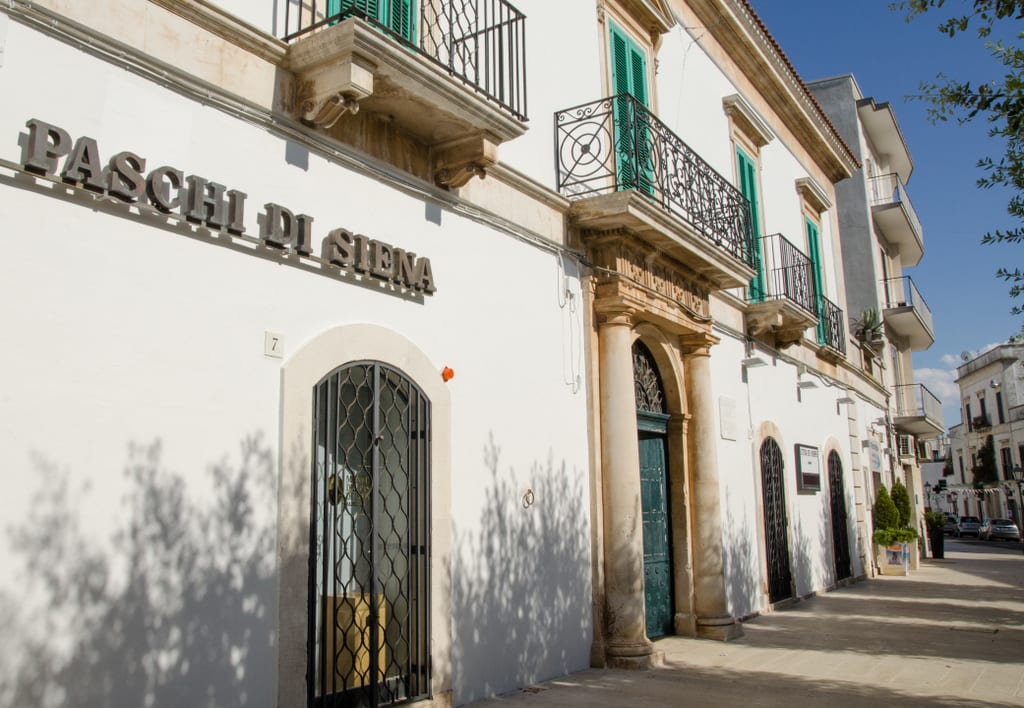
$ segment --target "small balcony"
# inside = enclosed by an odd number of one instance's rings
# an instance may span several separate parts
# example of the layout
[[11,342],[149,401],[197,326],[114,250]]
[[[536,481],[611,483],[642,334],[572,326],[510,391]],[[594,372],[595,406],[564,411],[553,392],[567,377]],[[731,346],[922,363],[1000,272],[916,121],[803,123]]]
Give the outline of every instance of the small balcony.
[[922,384],[910,384],[894,386],[895,415],[893,421],[895,428],[899,433],[924,437],[933,437],[942,433],[944,429],[942,407],[940,401]]
[[375,144],[410,136],[417,145],[395,144],[383,151],[407,155],[402,159],[415,163],[417,153],[430,163],[421,169],[430,173],[440,185],[458,187],[496,163],[497,146],[526,132],[525,15],[503,0],[424,0],[386,4],[373,0],[287,0],[284,39],[289,45],[285,67],[295,74],[281,104],[306,124],[342,132],[339,137],[371,151],[359,141]]
[[836,360],[846,355],[846,332],[844,312],[834,302],[823,296],[819,296],[819,320],[817,328],[818,342],[820,346],[819,354]]
[[974,432],[980,432],[989,430],[992,426],[991,422],[987,414],[983,414],[978,416],[974,416],[971,420],[971,430]]
[[783,347],[799,341],[807,328],[818,323],[818,319],[811,260],[781,234],[774,234],[762,238],[756,256],[761,264],[749,288],[749,304],[747,310],[747,328],[751,336],[762,336],[769,332],[773,333],[777,345]]
[[932,313],[909,276],[905,276],[884,281],[885,306],[882,313],[884,322],[894,334],[907,338],[911,351],[922,351],[928,349],[934,342],[934,329]]
[[626,93],[556,112],[554,116],[557,190],[574,202],[572,209],[573,222],[585,232],[596,233],[626,230],[655,251],[663,253],[694,270],[717,289],[747,286],[755,272],[749,204],[742,194],[638,101]]
[[875,223],[888,242],[899,250],[904,267],[917,265],[923,254],[923,229],[905,189],[904,185],[898,174],[892,173],[868,179],[870,205]]

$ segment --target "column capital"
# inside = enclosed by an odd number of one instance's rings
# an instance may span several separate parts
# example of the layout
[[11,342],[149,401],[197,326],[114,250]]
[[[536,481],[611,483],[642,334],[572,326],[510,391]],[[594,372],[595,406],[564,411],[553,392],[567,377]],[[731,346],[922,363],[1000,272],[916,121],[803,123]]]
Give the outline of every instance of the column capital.
[[596,319],[599,326],[610,325],[624,325],[632,328],[636,323],[636,312],[634,308],[619,303],[613,304],[603,304],[595,303],[595,309]]
[[721,339],[713,335],[709,332],[696,332],[679,336],[679,342],[684,356],[710,356],[710,351],[711,347],[720,343]]

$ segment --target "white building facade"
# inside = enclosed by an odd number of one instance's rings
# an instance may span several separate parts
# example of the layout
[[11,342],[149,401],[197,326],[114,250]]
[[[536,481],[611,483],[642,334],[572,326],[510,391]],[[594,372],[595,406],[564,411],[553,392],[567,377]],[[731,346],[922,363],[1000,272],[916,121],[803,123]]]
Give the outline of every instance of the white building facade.
[[645,667],[657,662],[657,638],[672,633],[726,640],[742,633],[741,619],[873,573],[869,508],[876,474],[890,464],[884,424],[891,390],[851,335],[835,183],[854,175],[860,164],[745,0],[505,2],[112,0],[101,13],[80,3],[45,0],[0,7],[0,87],[11,100],[0,114],[0,187],[8,249],[0,273],[4,291],[0,444],[10,477],[0,516],[10,533],[0,544],[0,609],[9,629],[0,650],[0,701],[6,705],[459,705],[593,665]]
[[[953,476],[947,486],[946,496],[956,515],[975,515],[981,518],[1010,518],[1021,527],[1021,485],[1016,481],[1024,461],[1024,367],[1021,362],[1024,350],[1020,344],[1012,342],[997,346],[973,357],[967,356],[957,370],[957,382],[960,392],[962,423],[950,428]],[[994,458],[994,478],[986,478],[979,472],[981,451],[991,441]]]

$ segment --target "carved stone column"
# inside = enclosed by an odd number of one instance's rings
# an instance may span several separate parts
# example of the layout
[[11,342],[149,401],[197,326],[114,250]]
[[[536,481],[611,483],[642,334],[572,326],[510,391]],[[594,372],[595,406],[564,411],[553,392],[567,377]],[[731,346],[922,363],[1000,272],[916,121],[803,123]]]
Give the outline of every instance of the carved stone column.
[[690,472],[693,482],[692,510],[694,589],[694,605],[698,635],[706,638],[728,640],[742,636],[742,629],[728,611],[724,571],[721,503],[715,429],[715,416],[710,365],[710,348],[720,340],[710,334],[684,335],[680,340],[685,352],[685,378],[691,419],[688,427]]
[[604,537],[606,647],[608,666],[620,668],[645,668],[652,663],[653,645],[646,636],[645,619],[642,513],[632,351],[632,321],[626,312],[600,314],[598,334],[599,340],[600,420],[604,515]]

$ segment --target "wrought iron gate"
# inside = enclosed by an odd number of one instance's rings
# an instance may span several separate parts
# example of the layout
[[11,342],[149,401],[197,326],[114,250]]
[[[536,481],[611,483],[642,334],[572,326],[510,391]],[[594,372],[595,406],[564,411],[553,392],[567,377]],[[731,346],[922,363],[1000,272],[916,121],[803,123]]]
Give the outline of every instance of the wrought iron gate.
[[308,706],[318,708],[373,708],[428,696],[429,692],[429,515],[430,402],[402,372],[376,362],[360,362],[342,366],[324,378],[314,389],[314,452],[311,502],[309,608]]
[[644,561],[645,620],[648,638],[655,638],[670,633],[673,627],[674,608],[673,597],[673,572],[671,555],[666,433],[669,416],[665,411],[663,388],[652,355],[643,343],[637,342],[633,346],[635,396],[637,411]]
[[847,522],[847,512],[845,500],[843,478],[843,470],[841,460],[837,452],[833,450],[828,455],[828,466],[832,529],[836,579],[840,580],[851,577],[850,556]]
[[773,603],[792,596],[792,583],[788,542],[783,471],[784,466],[781,448],[773,438],[767,437],[760,448],[760,462],[761,466],[766,548],[769,588],[769,600]]

